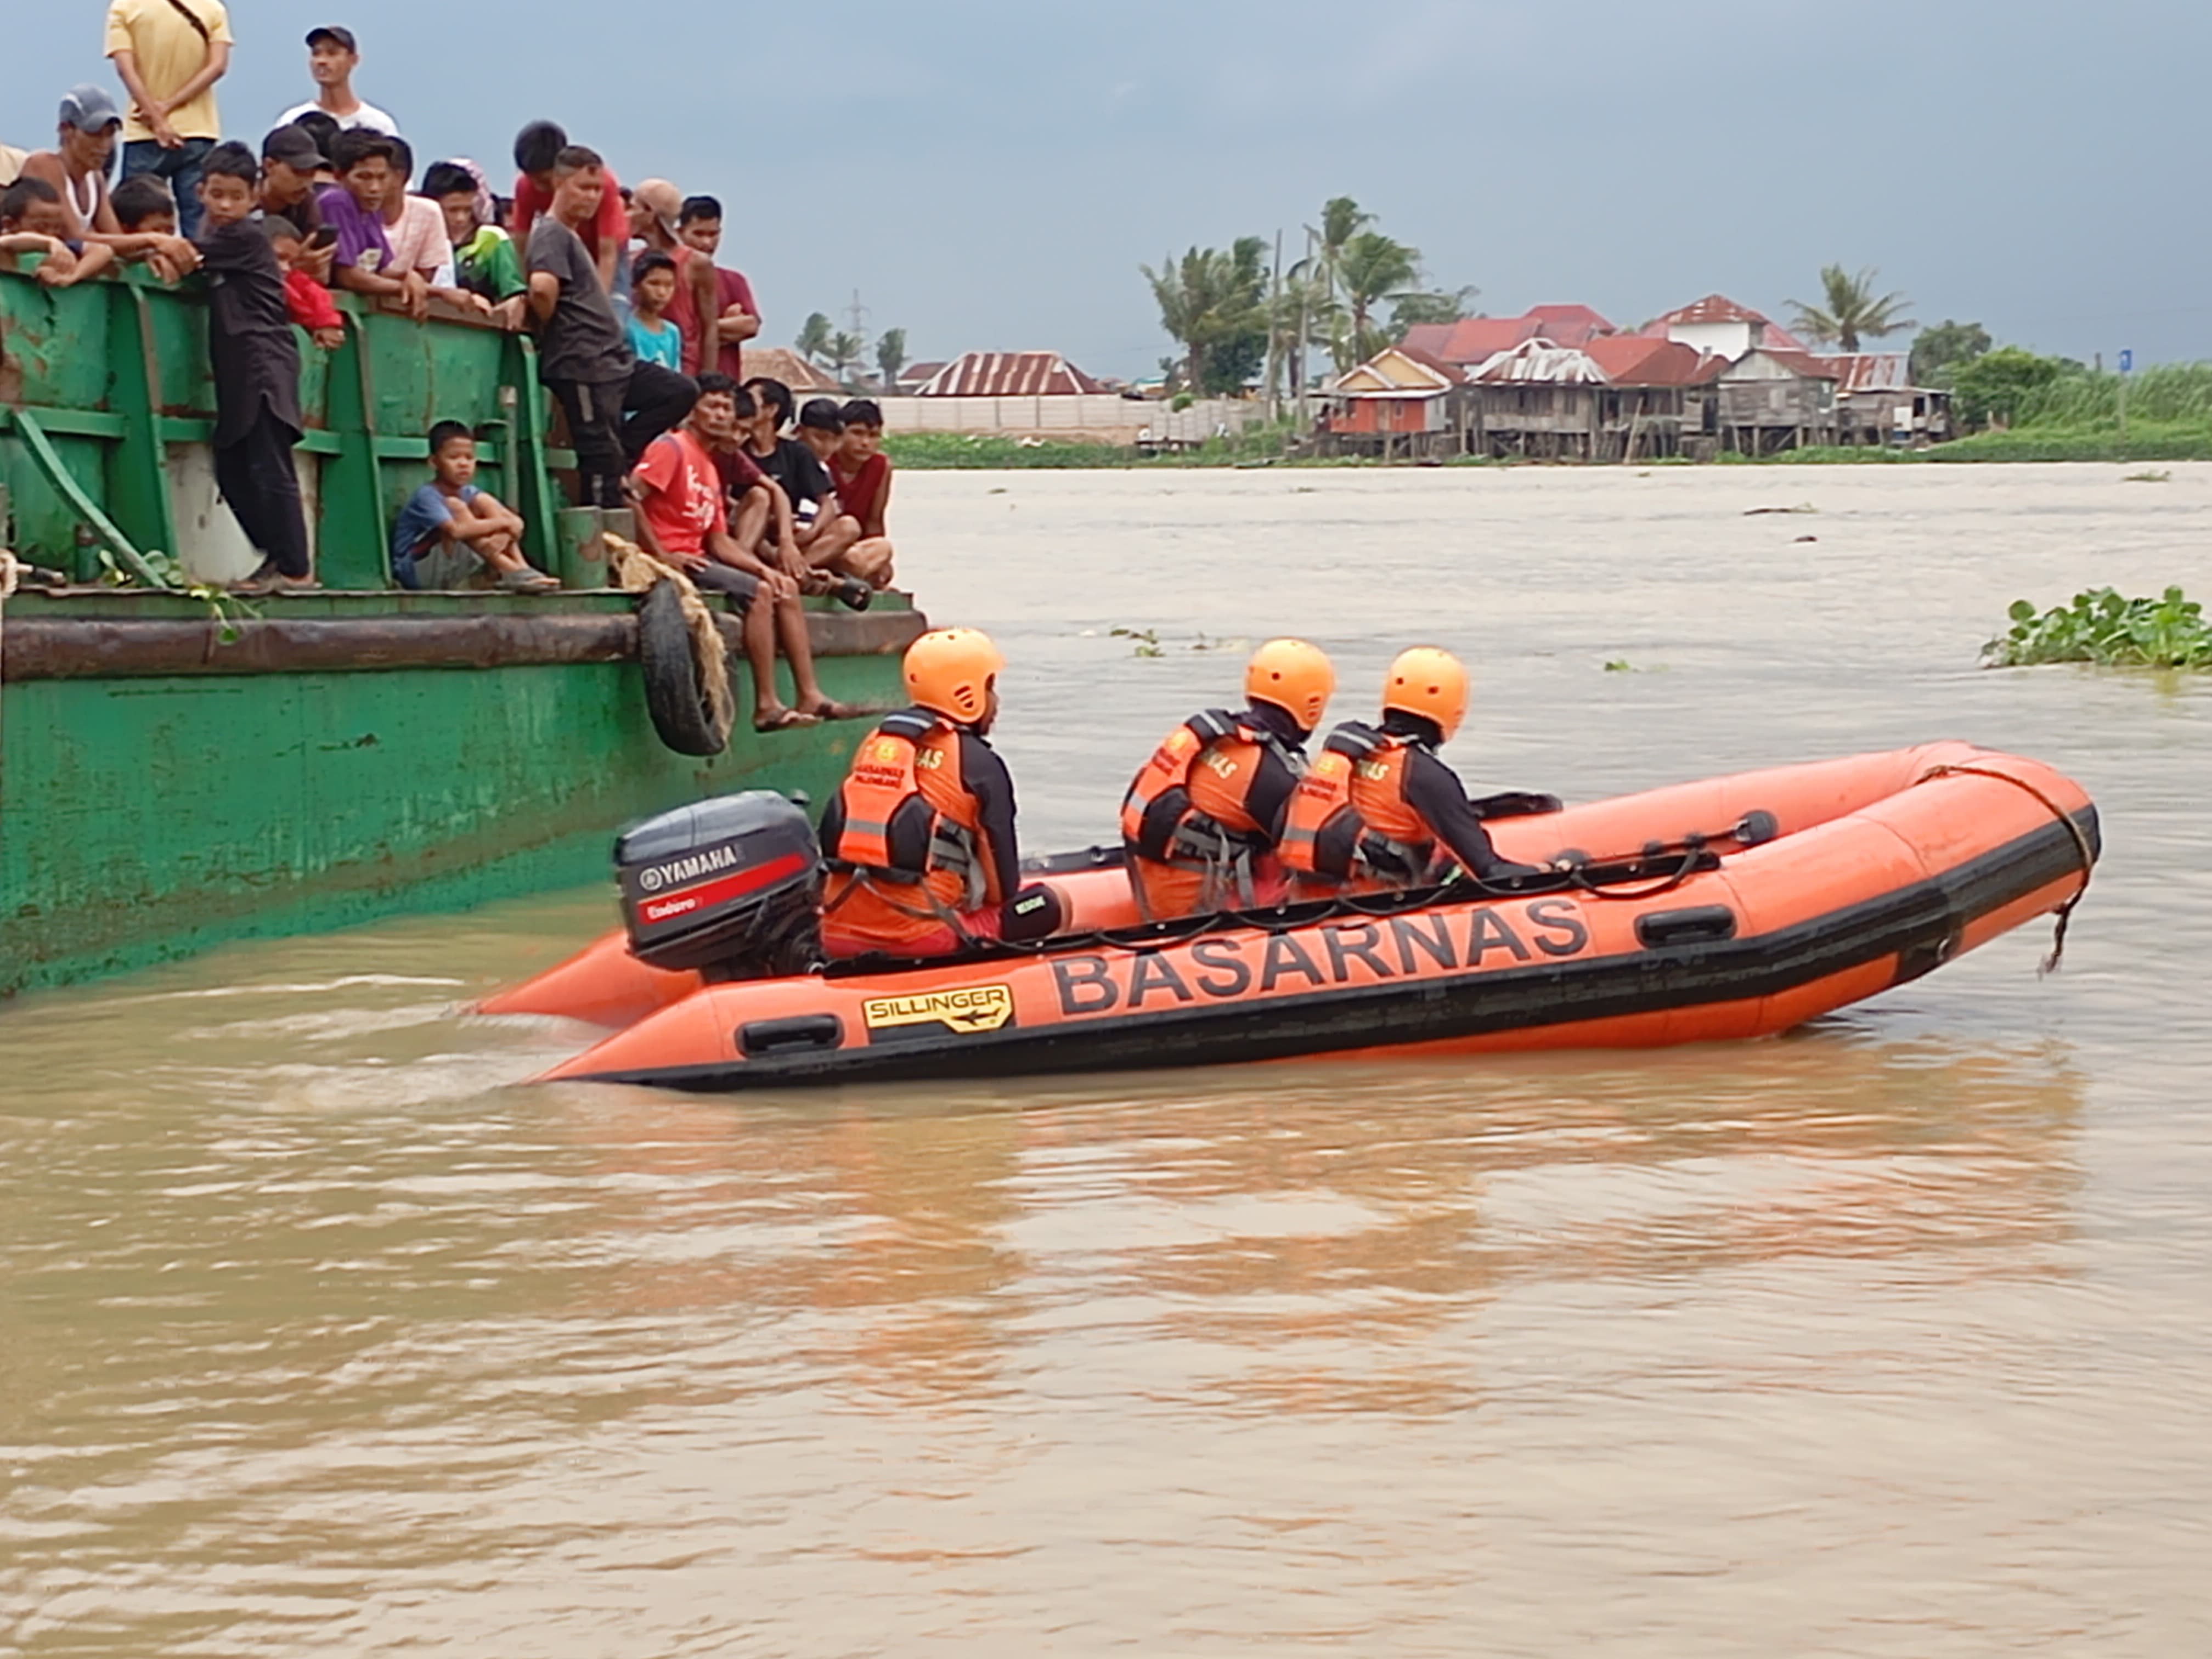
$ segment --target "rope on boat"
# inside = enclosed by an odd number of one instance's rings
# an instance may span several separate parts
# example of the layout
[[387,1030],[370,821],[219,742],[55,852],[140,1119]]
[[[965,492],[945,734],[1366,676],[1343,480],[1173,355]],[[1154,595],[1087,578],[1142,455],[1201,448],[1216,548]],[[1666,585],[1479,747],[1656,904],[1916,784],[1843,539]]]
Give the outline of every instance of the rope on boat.
[[680,568],[653,556],[641,547],[611,532],[604,535],[611,570],[620,589],[641,596],[663,580],[673,585],[679,597],[682,612],[690,629],[699,681],[718,727],[727,728],[733,723],[734,702],[728,668],[728,648],[713,613],[696,586]]
[[2075,846],[2081,864],[2081,885],[2057,911],[2051,950],[2038,968],[2038,978],[2046,976],[2061,967],[2071,915],[2088,889],[2096,856],[2077,820],[2039,787],[2015,775],[1995,769],[1965,763],[1942,763],[1931,768],[1915,781],[1917,784],[1950,775],[1979,776],[2009,783],[2030,794],[2067,829]]

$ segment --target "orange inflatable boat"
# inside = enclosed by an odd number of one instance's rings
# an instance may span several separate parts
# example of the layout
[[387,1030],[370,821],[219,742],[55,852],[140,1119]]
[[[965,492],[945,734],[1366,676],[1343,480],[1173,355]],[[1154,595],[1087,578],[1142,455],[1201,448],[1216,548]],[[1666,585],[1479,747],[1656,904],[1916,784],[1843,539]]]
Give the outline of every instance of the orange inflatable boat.
[[1435,1055],[1552,1048],[1652,1046],[1773,1034],[1902,983],[2042,914],[2067,914],[2085,888],[2100,846],[2096,808],[2079,786],[2040,763],[1954,742],[1728,776],[1494,823],[1493,840],[1507,859],[1568,867],[1492,889],[1467,884],[1148,926],[1139,924],[1115,853],[1081,854],[1036,866],[1060,892],[1073,932],[1033,946],[987,946],[931,963],[812,964],[818,866],[805,816],[779,797],[755,794],[704,803],[627,831],[617,851],[628,927],[558,967],[480,1006],[481,1013],[563,1016],[617,1029],[546,1079],[621,1081],[698,1091],[1203,1064],[1375,1051]]

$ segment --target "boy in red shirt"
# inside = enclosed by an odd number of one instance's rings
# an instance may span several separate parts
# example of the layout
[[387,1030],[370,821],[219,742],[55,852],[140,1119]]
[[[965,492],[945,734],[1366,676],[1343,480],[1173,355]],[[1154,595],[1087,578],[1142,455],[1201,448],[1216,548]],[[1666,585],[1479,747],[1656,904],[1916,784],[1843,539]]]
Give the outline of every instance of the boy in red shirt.
[[[739,547],[728,532],[721,477],[712,458],[712,447],[735,434],[736,410],[731,393],[718,388],[702,392],[684,424],[652,441],[631,476],[639,541],[648,553],[684,571],[700,589],[729,594],[743,606],[742,638],[754,685],[754,729],[766,732],[848,716],[852,712],[826,696],[816,678],[805,612],[799,608],[797,582]],[[775,655],[779,637],[790,667],[798,708],[786,707],[776,696]]]
[[840,506],[860,524],[863,538],[884,538],[892,463],[882,451],[883,416],[880,405],[871,398],[855,398],[847,404],[842,412],[845,426],[837,448],[827,459]]
[[[542,214],[550,211],[556,184],[556,162],[568,142],[563,128],[550,121],[533,121],[518,133],[514,153],[519,173],[514,199],[513,238],[518,247],[527,248],[532,223]],[[618,291],[617,269],[630,236],[629,217],[616,174],[601,162],[605,190],[594,218],[576,230],[599,272],[602,289],[611,295]]]
[[303,268],[304,240],[296,225],[283,216],[273,216],[263,218],[261,227],[284,272],[287,312],[295,324],[308,331],[316,346],[333,351],[344,343],[343,322],[329,290]]

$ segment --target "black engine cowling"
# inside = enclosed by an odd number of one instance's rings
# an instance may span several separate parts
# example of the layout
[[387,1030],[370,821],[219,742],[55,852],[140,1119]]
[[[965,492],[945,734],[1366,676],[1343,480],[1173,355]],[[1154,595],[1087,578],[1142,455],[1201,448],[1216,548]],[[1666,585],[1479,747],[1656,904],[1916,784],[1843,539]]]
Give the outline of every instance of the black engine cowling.
[[707,800],[647,819],[624,830],[616,842],[615,860],[626,928],[633,954],[654,967],[674,970],[697,969],[722,981],[809,972],[820,958],[818,911],[823,871],[818,844],[807,813],[789,799],[771,792],[749,792]]

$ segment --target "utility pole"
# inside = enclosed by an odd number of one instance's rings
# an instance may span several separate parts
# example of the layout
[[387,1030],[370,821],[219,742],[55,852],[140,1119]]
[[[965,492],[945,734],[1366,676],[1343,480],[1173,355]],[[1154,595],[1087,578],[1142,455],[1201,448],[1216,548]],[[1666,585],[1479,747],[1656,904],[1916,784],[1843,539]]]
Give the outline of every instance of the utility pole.
[[2118,355],[2118,431],[2120,460],[2125,462],[2127,441],[2127,393],[2129,379],[2132,368],[2132,349],[2123,349]]
[[1310,424],[1306,364],[1306,350],[1310,332],[1307,303],[1311,290],[1317,234],[1310,226],[1306,226],[1307,252],[1305,265],[1308,274],[1301,286],[1298,328],[1293,355],[1296,370],[1296,404],[1299,430],[1303,436]]
[[1273,266],[1268,313],[1269,319],[1267,376],[1266,419],[1272,423],[1279,418],[1280,405],[1278,395],[1283,364],[1279,337],[1282,276],[1282,233],[1279,227],[1275,235]]

